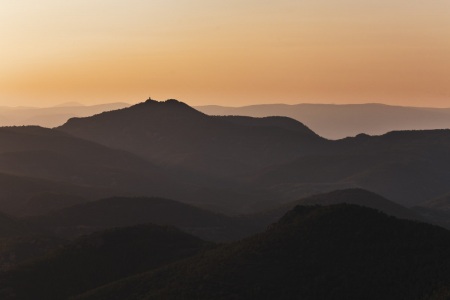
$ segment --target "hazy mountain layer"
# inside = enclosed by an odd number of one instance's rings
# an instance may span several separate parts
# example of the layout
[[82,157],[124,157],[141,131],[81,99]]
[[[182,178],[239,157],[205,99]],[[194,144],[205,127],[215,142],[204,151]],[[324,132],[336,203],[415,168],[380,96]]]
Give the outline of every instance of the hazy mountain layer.
[[130,106],[126,103],[114,103],[86,106],[76,103],[71,103],[64,103],[58,106],[41,108],[29,107],[0,107],[0,126],[14,126],[35,125],[49,128],[59,126],[65,123],[69,119],[75,117],[82,117],[91,116],[106,111],[114,110]]
[[[6,127],[0,129],[0,172],[4,174],[0,178],[0,186],[4,186],[0,193],[0,210],[17,213],[31,213],[46,212],[41,208],[46,206],[49,210],[83,201],[83,198],[94,199],[101,196],[124,195],[138,195],[145,194],[175,197],[184,190],[181,184],[169,178],[165,171],[149,162],[124,151],[114,150],[90,141],[83,140],[58,131],[39,127]],[[35,205],[36,211],[32,210],[34,202],[40,202],[39,206]],[[67,204],[58,204],[58,197],[62,202],[67,200]],[[47,195],[44,200],[42,195]]]
[[333,183],[349,187],[359,187],[370,190],[405,206],[412,206],[449,192],[448,183],[450,179],[450,130],[436,130],[434,131],[415,131],[393,132],[380,136],[369,136],[363,135],[334,142],[333,146],[328,148],[327,153],[314,155],[306,155],[290,162],[272,166],[263,170],[257,174],[251,180],[270,189],[276,190],[289,198],[298,197],[304,194],[303,189],[307,191],[309,187],[322,185],[329,190],[328,185]]
[[269,104],[265,105],[255,105],[240,107],[225,107],[212,105],[206,106],[199,106],[195,108],[209,115],[234,115],[260,117],[275,116],[284,116],[292,118],[302,122],[321,136],[331,139],[337,139],[364,133],[372,135],[377,135],[396,130],[412,130],[439,129],[450,128],[450,109],[389,106],[391,105],[373,104],[333,105],[325,104],[300,104],[296,105],[276,104]]
[[[220,206],[210,200],[207,207],[227,211],[225,203],[229,203],[230,212],[252,212],[270,207],[271,198],[279,202],[289,202],[311,194],[345,188],[359,187],[373,191],[405,206],[412,206],[449,192],[450,168],[450,130],[410,131],[398,131],[379,136],[362,135],[337,141],[323,140],[304,125],[289,118],[216,117],[208,116],[176,100],[161,102],[150,100],[144,103],[120,110],[101,114],[93,117],[73,119],[58,129],[86,139],[99,142],[109,147],[126,150],[166,168],[176,177],[200,188],[209,188],[208,198],[212,199],[222,193],[236,193],[237,197],[231,195],[222,198]],[[191,202],[206,198],[198,192]]]

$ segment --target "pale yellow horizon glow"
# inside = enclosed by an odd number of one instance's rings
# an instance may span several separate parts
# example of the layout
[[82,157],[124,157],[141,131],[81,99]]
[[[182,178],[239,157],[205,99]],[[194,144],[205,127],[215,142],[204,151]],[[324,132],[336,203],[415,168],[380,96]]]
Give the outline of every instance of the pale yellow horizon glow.
[[22,0],[12,1],[0,0],[1,63],[0,68],[0,105],[48,106],[71,101],[92,104],[120,101],[134,103],[150,97],[157,99],[177,98],[192,105],[214,104],[235,106],[263,103],[360,103],[375,102],[396,105],[450,107],[450,0],[421,1],[415,0],[305,0],[301,1],[211,0],[168,0],[164,1],[118,0],[107,1],[93,0],[42,1]]

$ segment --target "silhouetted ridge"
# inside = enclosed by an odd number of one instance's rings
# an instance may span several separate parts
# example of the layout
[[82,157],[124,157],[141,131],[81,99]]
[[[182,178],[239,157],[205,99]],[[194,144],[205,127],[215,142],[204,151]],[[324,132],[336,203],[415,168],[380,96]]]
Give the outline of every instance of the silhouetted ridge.
[[[81,124],[91,126],[94,131],[96,126],[101,126],[106,123],[113,123],[114,127],[119,126],[123,129],[130,127],[136,130],[147,128],[145,127],[150,121],[155,126],[162,126],[170,122],[175,125],[186,119],[190,120],[193,118],[201,118],[206,115],[192,108],[184,103],[174,99],[163,101],[158,101],[150,99],[140,103],[124,108],[112,111],[104,112],[91,117],[77,118],[71,118],[61,127],[64,128],[72,126],[75,128]],[[76,131],[71,133],[76,135]]]
[[299,121],[286,117],[274,116],[259,118],[243,116],[217,116],[215,117],[221,119],[237,124],[250,126],[271,127],[276,127],[289,130],[295,131],[306,135],[317,136],[317,134],[315,133]]
[[[171,99],[163,102],[149,100],[125,109],[104,113],[88,118],[72,119],[58,129],[79,137],[98,142],[107,146],[132,152],[151,161],[159,162],[164,165],[175,166],[182,171],[177,173],[183,175],[183,180],[191,180],[205,174],[206,178],[200,179],[201,183],[216,177],[229,177],[234,181],[237,174],[294,157],[316,150],[318,146],[327,142],[296,123],[287,125],[288,121],[279,119],[247,120],[245,124],[229,121],[225,118],[214,117],[206,115],[179,101]],[[294,125],[307,134],[299,134],[299,130],[291,130]],[[248,126],[249,122],[253,122],[255,126]],[[259,126],[263,123],[271,126]]]
[[446,109],[415,107],[406,107],[377,104],[362,104],[344,105],[322,104],[299,104],[295,105],[277,104],[263,104],[240,107],[224,107],[212,105],[208,106],[200,106],[196,108],[205,113],[212,115],[241,115],[257,117],[261,117],[273,115],[285,116],[298,120],[306,125],[321,136],[332,139],[341,139],[350,136],[354,136],[360,133],[365,133],[371,135],[378,135],[395,130],[429,129],[450,128],[450,110]]

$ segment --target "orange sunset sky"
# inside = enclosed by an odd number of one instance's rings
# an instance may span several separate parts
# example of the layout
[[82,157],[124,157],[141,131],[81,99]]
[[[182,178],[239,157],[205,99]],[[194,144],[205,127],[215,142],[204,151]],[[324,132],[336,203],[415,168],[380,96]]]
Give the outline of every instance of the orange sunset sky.
[[16,106],[20,105],[47,106],[69,101],[91,104],[121,101],[132,103],[144,100],[150,96],[156,99],[176,98],[193,105],[215,104],[235,106],[262,103],[357,103],[376,102],[399,105],[450,107],[450,0],[281,0],[275,1],[257,0],[108,0],[17,0],[0,2],[0,105]]

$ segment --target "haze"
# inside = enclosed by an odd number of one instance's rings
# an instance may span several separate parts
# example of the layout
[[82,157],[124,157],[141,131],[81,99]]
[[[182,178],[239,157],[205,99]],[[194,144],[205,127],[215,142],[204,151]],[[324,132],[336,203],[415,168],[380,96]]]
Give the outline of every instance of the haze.
[[388,0],[296,1],[235,1],[189,1],[183,0],[161,1],[116,0],[112,1],[87,0],[67,1],[45,0],[41,1],[20,0],[16,1],[3,1],[0,5],[1,66],[0,71],[0,105],[36,105],[45,106],[70,101],[92,104],[120,101],[137,102],[149,96],[159,99],[180,98],[192,105],[216,104],[225,105],[244,105],[258,103],[356,103],[377,102],[398,105],[449,107],[450,92],[450,2],[446,0],[422,1]]

